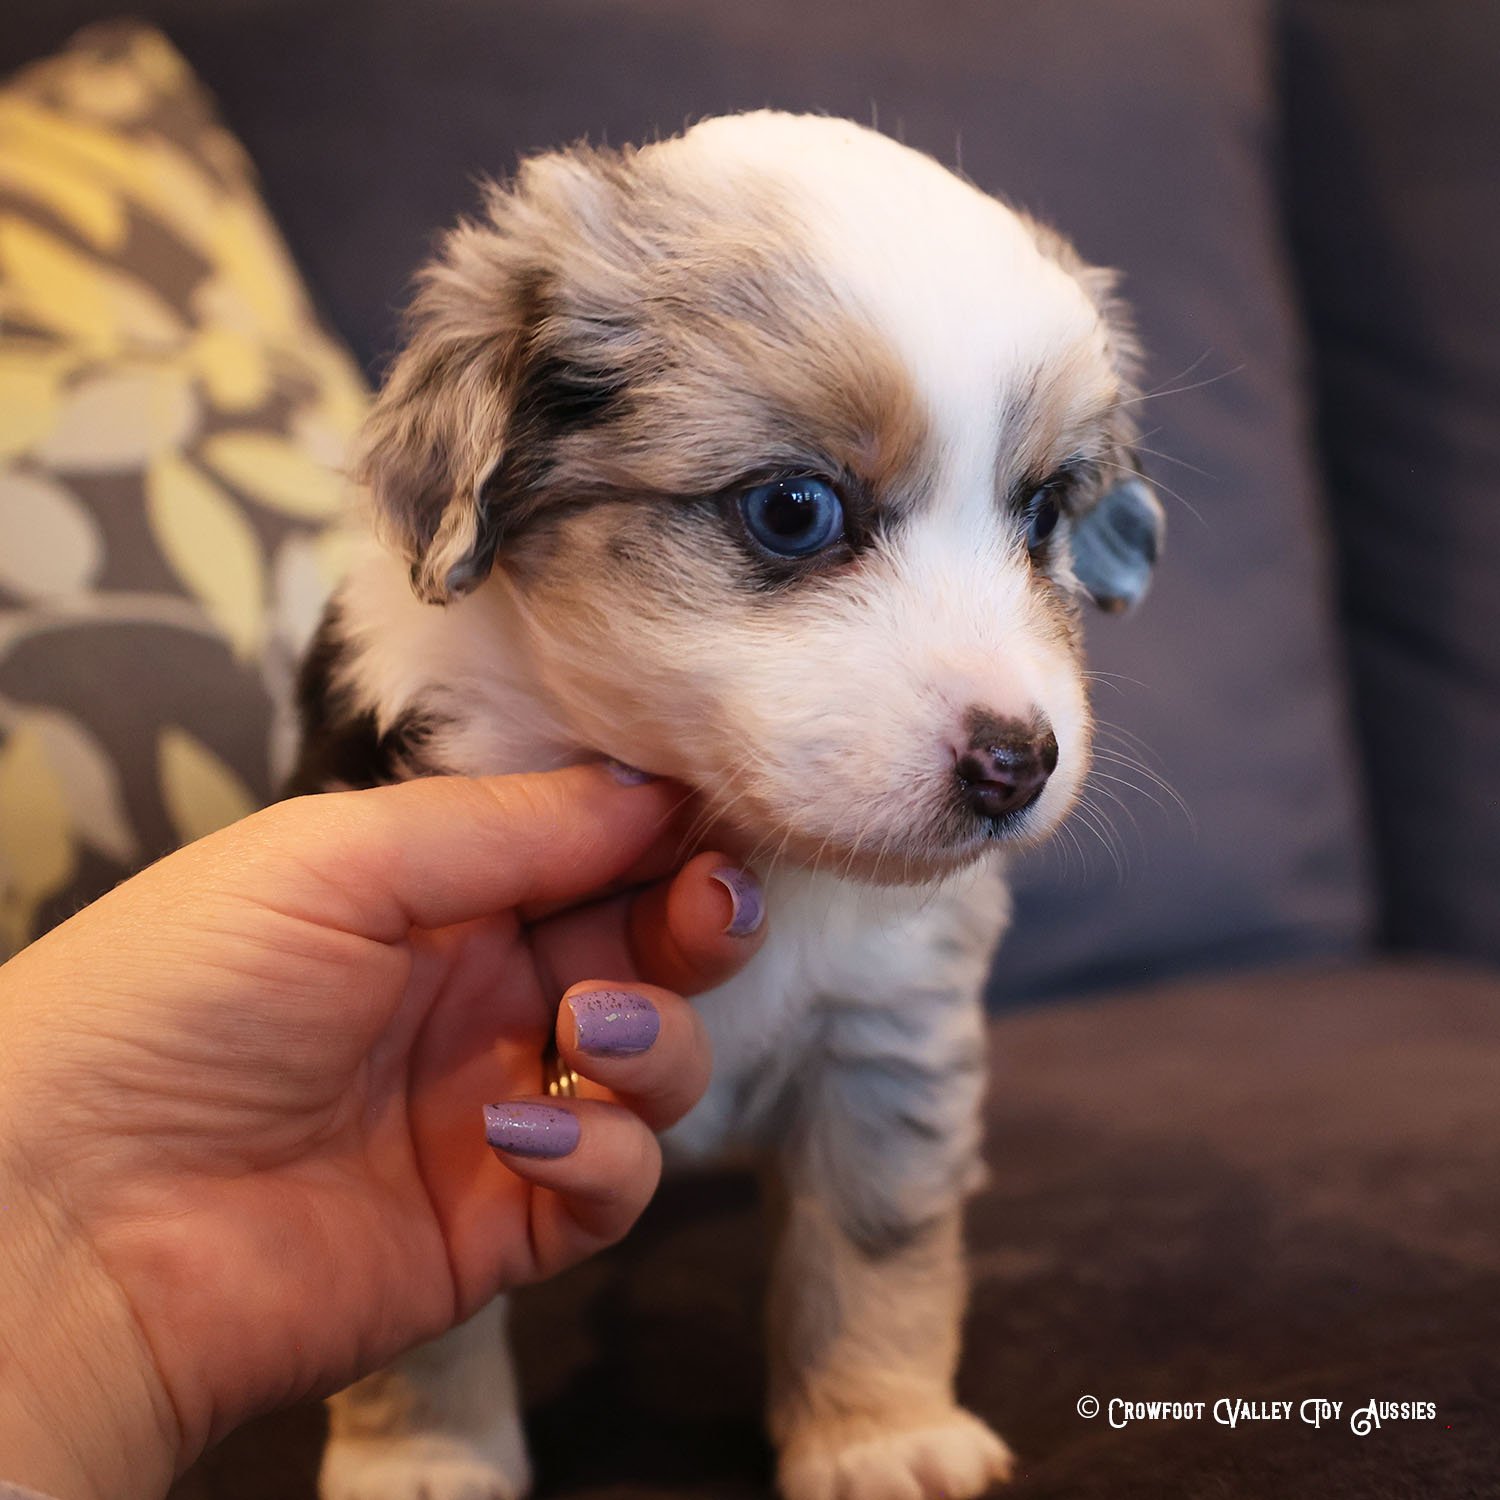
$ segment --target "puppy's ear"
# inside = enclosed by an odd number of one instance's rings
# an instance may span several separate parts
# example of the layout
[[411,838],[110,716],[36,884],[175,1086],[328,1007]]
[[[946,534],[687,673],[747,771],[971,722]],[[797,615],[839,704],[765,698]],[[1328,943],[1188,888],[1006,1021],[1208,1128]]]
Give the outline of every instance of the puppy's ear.
[[1131,415],[1140,355],[1129,311],[1118,296],[1116,273],[1104,268],[1075,264],[1074,273],[1098,309],[1109,355],[1122,384],[1122,399],[1108,425],[1114,473],[1122,476],[1073,522],[1072,541],[1074,575],[1102,610],[1119,614],[1136,606],[1146,595],[1165,540],[1165,513],[1153,489],[1142,476],[1134,450],[1139,435]]
[[611,336],[626,327],[635,298],[621,272],[621,256],[634,242],[613,231],[622,200],[623,155],[580,145],[529,159],[510,186],[486,185],[484,215],[447,233],[435,258],[421,273],[407,321],[407,341],[367,418],[356,474],[372,496],[378,533],[410,561],[413,588],[424,601],[445,604],[488,578],[503,544],[540,506],[535,481],[545,472],[548,443],[604,418],[621,394]]
[[1093,505],[1073,522],[1071,544],[1074,574],[1101,609],[1120,613],[1135,606],[1145,596],[1164,543],[1165,523],[1164,511],[1152,488],[1139,476],[1129,476],[1105,492]]
[[[1121,613],[1135,606],[1145,596],[1165,539],[1165,516],[1158,498],[1140,473],[1133,450],[1139,434],[1129,413],[1132,401],[1122,400],[1108,424],[1106,447],[1116,471],[1131,470],[1073,520],[1071,536],[1074,575],[1101,609]],[[1118,295],[1118,276],[1110,269],[1086,264],[1067,240],[1050,228],[1022,214],[1040,249],[1073,276],[1098,312],[1106,353],[1120,380],[1123,397],[1132,396],[1141,355],[1128,309]]]
[[408,342],[391,369],[363,429],[355,473],[370,493],[378,535],[410,562],[413,590],[426,602],[445,603],[479,585],[492,569],[499,538],[498,520],[483,496],[484,482],[499,462],[506,442],[520,329],[511,269],[502,253],[481,254],[486,229],[466,224],[449,236],[438,260],[421,273],[418,292],[408,315]]

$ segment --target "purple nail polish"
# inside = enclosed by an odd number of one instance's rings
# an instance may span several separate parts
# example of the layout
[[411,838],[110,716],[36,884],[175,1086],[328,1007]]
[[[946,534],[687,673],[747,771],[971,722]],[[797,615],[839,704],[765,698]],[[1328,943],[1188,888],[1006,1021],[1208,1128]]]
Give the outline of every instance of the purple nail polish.
[[660,1016],[655,1006],[644,996],[626,990],[601,989],[581,992],[568,996],[567,1001],[576,1021],[578,1046],[580,1050],[602,1057],[619,1057],[635,1055],[646,1051],[655,1041],[660,1029]]
[[517,1156],[536,1158],[559,1158],[570,1154],[579,1144],[580,1130],[577,1118],[570,1112],[547,1104],[523,1101],[486,1105],[484,1109],[486,1139],[492,1147]]
[[623,762],[608,757],[603,763],[605,768],[616,781],[625,786],[635,786],[644,784],[657,779],[653,773],[647,772]]
[[754,875],[746,869],[730,866],[725,866],[714,871],[711,877],[725,887],[731,897],[733,910],[730,921],[724,930],[729,935],[746,936],[758,930],[764,918],[765,910],[762,888]]

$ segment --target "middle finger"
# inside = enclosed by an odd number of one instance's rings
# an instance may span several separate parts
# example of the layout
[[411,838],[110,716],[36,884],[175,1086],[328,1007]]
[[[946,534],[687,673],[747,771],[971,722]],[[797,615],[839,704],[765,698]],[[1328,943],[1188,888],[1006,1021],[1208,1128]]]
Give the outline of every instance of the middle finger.
[[572,987],[559,1008],[555,1038],[561,1060],[580,1076],[584,1096],[612,1098],[624,1103],[653,1130],[664,1130],[684,1116],[698,1102],[708,1084],[712,1064],[711,1045],[702,1021],[688,1002],[669,991],[644,984],[624,985],[590,981]]

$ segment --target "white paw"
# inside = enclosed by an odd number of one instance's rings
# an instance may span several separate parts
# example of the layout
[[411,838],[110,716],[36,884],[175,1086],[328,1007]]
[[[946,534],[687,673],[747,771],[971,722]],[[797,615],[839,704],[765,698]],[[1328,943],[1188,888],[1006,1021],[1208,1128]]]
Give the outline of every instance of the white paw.
[[867,1419],[808,1425],[792,1435],[781,1456],[778,1485],[785,1500],[971,1500],[1011,1476],[1015,1458],[1001,1439],[983,1421],[956,1407],[951,1412],[908,1427]]
[[369,1440],[332,1440],[325,1451],[319,1478],[320,1500],[520,1500],[530,1488],[529,1466],[517,1432],[514,1441],[507,1436],[498,1442],[474,1443],[445,1435]]

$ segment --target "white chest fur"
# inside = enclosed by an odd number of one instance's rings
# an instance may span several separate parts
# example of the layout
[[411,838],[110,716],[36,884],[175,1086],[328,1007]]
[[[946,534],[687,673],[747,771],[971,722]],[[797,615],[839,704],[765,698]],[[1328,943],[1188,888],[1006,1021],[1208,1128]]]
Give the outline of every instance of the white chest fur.
[[954,878],[937,888],[876,888],[806,871],[773,871],[765,880],[771,935],[753,962],[732,980],[696,1001],[714,1043],[714,1079],[702,1103],[667,1137],[669,1159],[702,1160],[754,1143],[776,1119],[778,1108],[798,1074],[831,1066],[890,1066],[942,1074],[977,1047],[979,1015],[976,998],[1008,908],[998,866],[985,866]]

